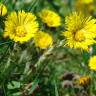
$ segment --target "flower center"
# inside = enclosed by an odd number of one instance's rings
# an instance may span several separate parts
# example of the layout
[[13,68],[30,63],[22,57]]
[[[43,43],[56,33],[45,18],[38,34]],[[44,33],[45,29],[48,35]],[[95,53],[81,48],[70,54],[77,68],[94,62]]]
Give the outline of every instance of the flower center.
[[20,37],[24,37],[27,33],[24,27],[25,26],[18,26],[16,29],[16,36]]
[[79,42],[83,41],[85,39],[84,34],[81,30],[79,32],[78,30],[75,34],[75,40]]

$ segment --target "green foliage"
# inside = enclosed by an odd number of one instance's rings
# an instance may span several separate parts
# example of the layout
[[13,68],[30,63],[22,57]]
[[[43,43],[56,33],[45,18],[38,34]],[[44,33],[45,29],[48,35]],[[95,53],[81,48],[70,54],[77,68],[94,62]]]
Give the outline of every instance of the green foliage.
[[[96,45],[90,46],[93,48],[91,52],[84,52],[80,50],[75,49],[71,49],[65,46],[63,47],[62,41],[64,43],[66,42],[62,40],[62,37],[61,32],[66,29],[65,28],[64,20],[67,15],[74,10],[75,10],[74,5],[76,0],[10,0],[0,0],[0,2],[4,3],[7,6],[8,10],[8,14],[13,11],[16,10],[23,10],[33,12],[37,17],[39,12],[44,8],[48,8],[56,12],[61,16],[62,20],[62,24],[63,25],[58,28],[47,28],[38,17],[39,24],[41,29],[48,32],[53,35],[54,41],[54,46],[48,49],[44,50],[38,49],[40,48],[36,48],[33,41],[30,41],[24,44],[19,44],[12,41],[8,39],[5,40],[2,36],[4,29],[4,19],[5,21],[7,16],[3,17],[0,17],[0,96],[95,96],[96,92],[96,79],[95,72],[92,73],[87,66],[89,59],[92,55],[96,55]],[[79,79],[76,77],[79,77],[83,75],[91,75],[92,79],[91,86],[87,91],[79,86],[71,86],[74,83],[75,79]],[[74,74],[74,78],[70,79],[67,84],[70,85],[69,88],[65,87],[67,81],[64,79],[61,80],[66,72]],[[94,11],[91,15],[95,17],[96,17],[96,7]],[[27,2],[30,1],[29,3]],[[92,95],[87,95],[90,94]]]

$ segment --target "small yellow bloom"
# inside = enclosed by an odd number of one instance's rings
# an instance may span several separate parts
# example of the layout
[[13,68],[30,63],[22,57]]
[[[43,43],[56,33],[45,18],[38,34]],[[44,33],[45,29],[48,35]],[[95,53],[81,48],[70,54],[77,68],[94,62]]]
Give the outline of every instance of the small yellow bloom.
[[1,3],[0,4],[0,16],[5,16],[7,13],[7,9],[5,5]]
[[64,37],[65,35],[67,45],[71,48],[79,48],[84,50],[88,50],[88,47],[96,42],[94,39],[96,36],[96,26],[95,22],[96,24],[96,19],[92,19],[91,17],[86,17],[82,15],[84,14],[74,12],[73,13],[65,18],[65,26],[66,30],[67,31],[63,32]]
[[33,37],[34,37],[36,33],[38,30],[38,22],[36,21],[36,17],[30,12],[18,11],[18,13],[14,12],[11,13],[7,18],[5,22],[5,28],[4,37],[8,37],[16,42],[23,43],[29,40]]
[[42,23],[43,21],[46,25],[47,23],[47,26],[52,27],[57,27],[61,25],[61,19],[59,15],[52,11],[47,9],[43,9],[39,14],[39,15],[42,20]]
[[89,63],[89,68],[92,70],[96,71],[96,56],[94,56],[90,58]]
[[89,76],[84,76],[80,77],[79,81],[79,85],[84,86],[85,86],[89,85],[91,81],[91,77]]
[[35,44],[35,46],[41,48],[41,49],[45,49],[49,47],[50,46],[52,46],[53,42],[53,40],[51,36],[47,33],[43,32],[41,32],[41,31],[37,33],[37,36],[36,34],[34,38]]

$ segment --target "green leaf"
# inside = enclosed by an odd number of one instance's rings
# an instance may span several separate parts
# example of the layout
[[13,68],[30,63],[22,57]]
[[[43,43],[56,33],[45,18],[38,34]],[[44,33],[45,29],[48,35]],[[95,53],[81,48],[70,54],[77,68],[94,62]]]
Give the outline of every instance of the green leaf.
[[17,92],[17,93],[12,94],[12,96],[22,96],[22,93],[21,92]]
[[20,84],[21,86],[20,82],[16,81],[12,81],[12,82],[8,84],[7,88],[9,89],[13,89],[20,88]]
[[40,81],[36,79],[35,81],[34,79],[31,89],[29,90],[29,94],[32,94],[37,87],[39,82]]
[[55,96],[59,96],[57,85],[55,80],[54,82],[55,86]]

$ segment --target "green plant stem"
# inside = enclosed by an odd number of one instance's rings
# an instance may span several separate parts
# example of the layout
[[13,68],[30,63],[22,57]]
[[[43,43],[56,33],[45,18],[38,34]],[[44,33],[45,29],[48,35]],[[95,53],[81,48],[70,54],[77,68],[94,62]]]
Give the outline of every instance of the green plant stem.
[[36,64],[35,63],[35,67],[39,67],[41,63],[45,60],[47,56],[51,54],[51,53],[54,48],[55,47],[52,47],[45,52],[44,53],[41,57],[40,55],[40,57]]
[[5,88],[5,85],[3,84],[4,96],[7,96]]
[[90,96],[94,95],[92,94],[93,90],[93,88],[94,84],[92,82],[95,82],[94,77],[94,72],[92,71],[90,71],[91,78],[91,82],[89,91],[89,96]]
[[29,11],[32,11],[37,4],[38,4],[39,0],[33,0],[33,1],[30,8],[29,7]]

